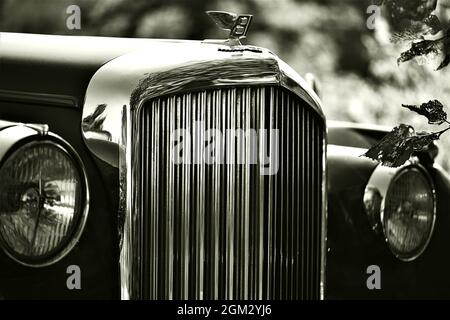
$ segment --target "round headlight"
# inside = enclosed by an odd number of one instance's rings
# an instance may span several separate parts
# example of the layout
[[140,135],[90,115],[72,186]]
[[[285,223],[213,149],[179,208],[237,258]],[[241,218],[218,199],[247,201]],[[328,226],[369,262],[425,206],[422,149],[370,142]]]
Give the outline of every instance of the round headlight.
[[80,163],[73,151],[69,152],[59,144],[47,139],[46,141],[36,141],[25,144],[10,154],[3,163],[0,169],[0,238],[3,248],[10,257],[23,264],[33,266],[47,265],[61,259],[74,245],[83,223],[84,210],[87,201],[86,190],[87,186]]
[[390,249],[396,257],[404,261],[410,261],[416,258],[424,251],[428,244],[432,235],[434,227],[436,214],[435,211],[435,192],[430,179],[427,175],[418,168],[414,167],[406,167],[395,176],[388,188],[386,196],[382,218],[384,233]]

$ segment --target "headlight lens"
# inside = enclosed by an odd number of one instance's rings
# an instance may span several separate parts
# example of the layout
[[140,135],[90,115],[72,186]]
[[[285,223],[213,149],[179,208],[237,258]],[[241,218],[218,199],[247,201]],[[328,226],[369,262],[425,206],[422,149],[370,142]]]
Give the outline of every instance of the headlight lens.
[[0,170],[0,234],[3,246],[7,253],[21,263],[33,265],[53,258],[61,252],[71,239],[78,225],[83,211],[85,186],[79,168],[71,155],[59,145],[51,141],[26,143],[10,155],[3,164]]
[[434,228],[435,218],[435,197],[434,190],[428,177],[417,168],[413,168],[409,167],[399,172],[394,178],[389,187],[387,192],[382,220],[383,222],[384,232],[391,251],[400,259],[406,261],[412,260],[419,256],[425,249],[431,237]]

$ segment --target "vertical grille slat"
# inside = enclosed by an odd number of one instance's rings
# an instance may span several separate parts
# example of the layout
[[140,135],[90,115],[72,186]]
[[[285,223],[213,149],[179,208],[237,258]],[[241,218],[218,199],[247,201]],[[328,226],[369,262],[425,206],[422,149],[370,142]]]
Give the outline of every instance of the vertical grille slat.
[[[147,299],[318,299],[320,295],[322,220],[322,186],[324,121],[318,114],[296,95],[280,87],[270,86],[243,87],[212,89],[151,99],[139,110],[139,131],[136,181],[140,184],[135,227],[131,239],[139,258],[133,265],[133,271],[139,279],[132,291],[140,298]],[[262,170],[268,167],[260,163],[262,159],[275,160],[274,154],[278,155],[278,172],[273,175],[263,175]],[[204,151],[213,152],[216,163],[206,163]],[[172,141],[174,132],[191,134],[176,141]],[[181,164],[173,161],[180,155],[185,161]],[[278,136],[271,134],[271,130],[278,130]]]
[[[267,285],[265,298],[270,300],[271,296],[271,292],[273,292],[273,282],[271,281],[273,273],[273,265],[274,261],[273,254],[273,239],[274,241],[273,229],[274,221],[273,212],[275,204],[274,195],[274,179],[268,179],[268,203],[267,207],[268,215],[267,222],[268,220],[267,233],[267,249],[265,250],[267,258],[266,257],[267,265]],[[269,114],[268,128],[274,128],[276,125],[276,120],[275,107],[276,103],[275,96],[275,89],[270,87],[269,104],[270,109]],[[270,146],[269,151],[272,151],[272,146],[269,141]]]
[[[306,129],[304,133],[306,137],[306,152],[305,156],[306,160],[306,170],[307,182],[304,191],[306,195],[307,212],[312,212],[312,204],[310,191],[311,185],[311,144],[309,143],[310,139],[311,132],[310,121],[310,114],[306,112],[305,120],[306,118]],[[306,282],[305,299],[310,299],[310,282],[311,278],[310,267],[310,244],[311,240],[310,231],[310,224],[311,218],[309,214],[305,214],[306,220],[306,228],[305,235],[306,243],[305,250],[306,248],[305,257],[306,263],[305,274]]]
[[[189,299],[189,283],[190,245],[189,229],[190,223],[190,206],[189,204],[191,191],[190,184],[191,171],[191,167],[188,162],[183,165],[183,181],[183,205],[182,209],[183,215],[183,236],[182,240],[184,244],[183,249],[183,254],[182,254],[184,262],[183,265],[183,282],[182,299]],[[192,111],[190,101],[190,95],[181,97],[182,98],[186,106],[183,118],[185,125],[188,130],[192,130],[192,126],[189,120]],[[187,140],[183,140],[183,149],[186,150],[190,145]]]

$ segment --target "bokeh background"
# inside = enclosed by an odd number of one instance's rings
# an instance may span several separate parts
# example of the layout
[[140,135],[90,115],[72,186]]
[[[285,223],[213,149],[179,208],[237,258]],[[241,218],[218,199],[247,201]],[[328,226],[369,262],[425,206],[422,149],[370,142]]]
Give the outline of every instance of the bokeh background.
[[[210,10],[222,10],[255,15],[246,43],[269,48],[301,74],[312,72],[320,79],[322,97],[328,119],[393,126],[399,123],[411,124],[418,130],[427,130],[426,119],[401,108],[401,104],[420,104],[436,98],[446,105],[450,105],[450,66],[436,73],[436,61],[411,62],[397,66],[397,59],[401,52],[408,48],[409,43],[395,43],[391,42],[393,25],[386,13],[375,19],[375,29],[367,28],[367,20],[371,15],[366,12],[372,0],[183,0],[179,1],[147,0],[0,0],[0,31],[55,34],[116,36],[123,37],[174,38],[200,40],[226,37],[228,33],[217,28],[203,11]],[[81,30],[68,30],[66,26],[67,6],[77,4],[81,9]],[[450,134],[442,137],[440,162],[446,169],[450,169]],[[449,9],[448,0],[441,0],[440,12],[444,15]]]

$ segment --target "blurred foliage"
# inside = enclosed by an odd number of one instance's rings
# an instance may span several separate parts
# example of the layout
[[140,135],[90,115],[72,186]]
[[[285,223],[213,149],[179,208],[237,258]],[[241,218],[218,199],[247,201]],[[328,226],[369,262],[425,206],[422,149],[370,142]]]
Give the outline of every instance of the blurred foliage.
[[[398,42],[405,41],[411,42],[411,47],[402,53],[398,59],[398,64],[420,58],[427,58],[440,56],[442,61],[437,68],[436,72],[450,65],[450,30],[435,13],[438,5],[438,0],[378,0],[378,4],[388,8],[388,18],[392,19],[393,30],[397,29],[394,40]],[[417,135],[414,128],[409,125],[402,124],[396,127],[377,144],[368,150],[365,156],[377,161],[387,166],[397,167],[403,165],[413,153],[427,149],[435,140],[439,140],[442,135],[450,130],[450,126],[438,132],[423,132]],[[419,106],[413,105],[401,105],[409,110],[426,117],[429,124],[434,125],[450,124],[447,120],[447,115],[441,102],[437,100],[433,100]],[[431,35],[438,37],[426,38]]]
[[[402,104],[417,105],[423,102],[436,99],[448,106],[450,101],[450,86],[446,86],[450,68],[446,68],[438,72],[434,71],[442,61],[430,61],[425,57],[418,60],[419,64],[410,63],[397,66],[398,55],[410,48],[410,43],[392,43],[390,39],[402,30],[401,21],[392,18],[392,14],[384,14],[375,20],[375,30],[367,29],[367,9],[373,2],[369,0],[183,0],[176,1],[143,0],[0,0],[0,31],[60,34],[135,37],[178,38],[189,39],[224,38],[228,33],[217,28],[203,11],[210,10],[222,10],[255,15],[246,43],[267,47],[277,54],[301,74],[312,72],[321,80],[321,93],[328,119],[381,124],[394,126],[401,122],[407,122],[421,130],[429,129],[419,117],[402,108]],[[66,7],[72,4],[80,5],[82,12],[82,29],[70,31],[66,27]],[[449,0],[440,0],[436,15],[440,17],[447,15]],[[450,138],[446,136],[442,138],[445,149],[450,150]],[[450,169],[450,157],[443,157],[444,165]],[[401,0],[406,5],[415,0]],[[428,6],[422,13],[429,14]],[[447,24],[449,18],[440,20]],[[384,7],[384,11],[391,9]]]

